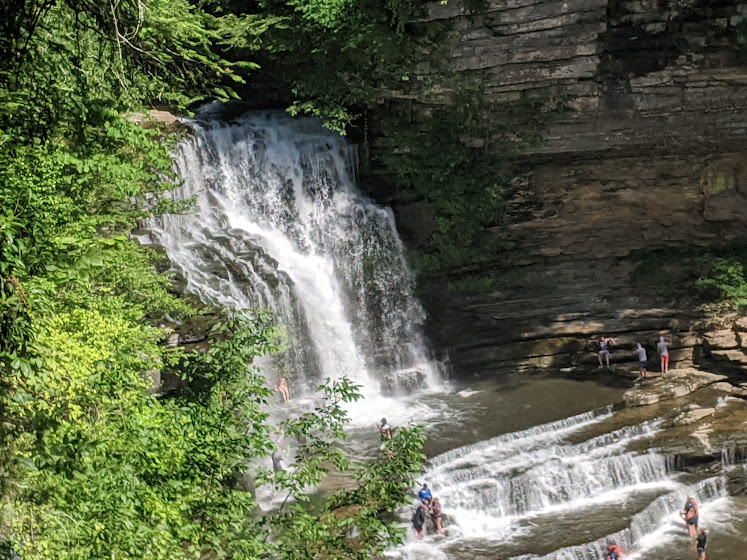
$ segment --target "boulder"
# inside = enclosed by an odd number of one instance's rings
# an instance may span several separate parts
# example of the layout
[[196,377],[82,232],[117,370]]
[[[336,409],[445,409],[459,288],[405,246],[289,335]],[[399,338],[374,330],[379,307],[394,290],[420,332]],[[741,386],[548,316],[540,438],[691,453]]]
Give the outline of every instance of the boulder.
[[158,369],[149,369],[144,372],[144,378],[150,382],[150,386],[148,390],[148,394],[156,394],[160,392],[161,388],[161,371]]
[[717,349],[731,349],[739,347],[739,343],[735,332],[731,330],[717,330],[719,331],[706,332],[704,335],[704,343],[708,348]]
[[746,354],[740,350],[715,350],[711,352],[711,358],[718,361],[724,361],[733,363],[738,364],[747,365],[747,354]]
[[167,336],[166,347],[169,348],[174,348],[178,346],[179,342],[179,334],[177,333],[172,333]]
[[727,379],[726,376],[709,373],[692,368],[671,370],[668,374],[654,378],[651,382],[629,390],[624,394],[624,401],[627,407],[634,407],[652,404],[660,401],[669,400],[686,395],[701,388]]
[[415,369],[401,370],[388,373],[384,375],[381,381],[381,390],[383,394],[388,396],[397,395],[410,394],[423,387],[425,378],[422,372]]
[[726,490],[730,496],[747,496],[747,468],[741,467],[743,468],[733,468],[728,470],[726,474],[727,483],[726,484]]

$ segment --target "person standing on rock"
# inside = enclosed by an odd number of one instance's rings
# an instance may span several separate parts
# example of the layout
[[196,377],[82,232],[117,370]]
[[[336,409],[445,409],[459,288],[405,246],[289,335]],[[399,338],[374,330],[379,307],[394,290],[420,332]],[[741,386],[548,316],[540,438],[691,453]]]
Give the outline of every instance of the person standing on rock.
[[639,379],[646,379],[647,358],[646,351],[639,342],[638,344],[637,342],[635,351],[638,357],[639,373]]
[[425,523],[426,515],[425,509],[422,504],[419,505],[411,519],[414,528],[416,532],[419,539],[423,539],[423,527]]
[[381,419],[381,424],[377,426],[380,432],[382,440],[387,439],[392,439],[392,434],[390,426],[387,421],[385,417]]
[[670,343],[665,341],[664,336],[660,336],[659,341],[657,345],[657,350],[660,356],[661,370],[662,373],[668,373],[669,365],[669,355],[668,348]]
[[442,507],[439,498],[434,498],[431,508],[431,518],[433,522],[434,527],[439,535],[443,534],[442,519]]
[[617,343],[611,338],[602,336],[600,339],[600,350],[598,354],[599,367],[603,367],[603,358],[606,358],[606,365],[609,369],[610,361],[610,355],[609,346],[610,344],[614,345]]
[[699,510],[697,504],[693,497],[688,497],[685,504],[683,512],[680,512],[680,516],[685,522],[690,538],[696,538],[698,532]]

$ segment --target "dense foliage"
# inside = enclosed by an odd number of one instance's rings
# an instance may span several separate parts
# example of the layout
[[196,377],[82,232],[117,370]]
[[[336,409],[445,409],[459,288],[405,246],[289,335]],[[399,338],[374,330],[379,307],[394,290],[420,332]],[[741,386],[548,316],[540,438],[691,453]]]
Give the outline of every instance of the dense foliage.
[[[366,109],[377,106],[397,93],[423,92],[431,85],[444,69],[446,40],[445,31],[439,25],[422,23],[426,5],[419,0],[263,0],[256,10],[257,17],[273,23],[253,42],[244,44],[242,49],[231,49],[231,57],[243,58],[249,53],[261,64],[260,80],[272,80],[276,91],[291,91],[289,111],[293,114],[307,114],[321,117],[328,128],[343,131]],[[227,2],[226,9],[246,11],[245,2]]]
[[704,303],[721,301],[728,303],[737,309],[747,307],[747,247],[740,245],[730,245],[719,248],[705,249],[694,248],[679,250],[655,251],[640,256],[638,264],[631,276],[632,284],[635,292],[642,296],[654,295],[676,300],[688,299],[698,303]]
[[[401,536],[390,513],[406,499],[413,474],[419,471],[424,437],[420,429],[399,429],[388,445],[393,458],[356,466],[350,476],[359,484],[314,508],[305,507],[307,489],[320,481],[328,470],[351,468],[338,447],[346,420],[343,403],[358,398],[356,388],[343,379],[326,385],[317,410],[282,425],[286,440],[299,443],[292,470],[259,473],[249,460],[267,456],[279,446],[263,407],[270,394],[253,363],[257,356],[279,350],[278,332],[268,316],[222,314],[207,352],[190,354],[163,345],[169,324],[201,312],[169,292],[170,279],[154,270],[155,253],[129,239],[136,221],[159,212],[182,210],[164,201],[162,194],[175,186],[168,149],[178,136],[147,122],[147,110],[156,105],[185,111],[196,99],[228,99],[239,67],[254,68],[252,60],[229,62],[219,53],[253,51],[266,33],[275,50],[295,17],[322,31],[354,16],[348,3],[290,3],[259,13],[232,11],[219,2],[192,3],[187,0],[120,0],[113,2],[58,0],[14,0],[4,3],[0,21],[0,482],[2,492],[1,555],[13,549],[25,559],[166,558],[371,558]],[[263,515],[243,480],[247,471],[289,496],[285,507]],[[153,394],[153,382],[163,375],[179,380],[179,389],[163,396]],[[397,18],[381,24],[397,33]]]

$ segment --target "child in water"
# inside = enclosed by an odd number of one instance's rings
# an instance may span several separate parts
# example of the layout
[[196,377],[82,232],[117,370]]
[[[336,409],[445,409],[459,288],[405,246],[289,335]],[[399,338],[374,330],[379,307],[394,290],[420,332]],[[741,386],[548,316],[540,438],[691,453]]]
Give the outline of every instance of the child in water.
[[697,538],[695,545],[695,549],[699,552],[699,560],[706,560],[706,554],[705,550],[707,538],[709,534],[709,530],[703,530]]

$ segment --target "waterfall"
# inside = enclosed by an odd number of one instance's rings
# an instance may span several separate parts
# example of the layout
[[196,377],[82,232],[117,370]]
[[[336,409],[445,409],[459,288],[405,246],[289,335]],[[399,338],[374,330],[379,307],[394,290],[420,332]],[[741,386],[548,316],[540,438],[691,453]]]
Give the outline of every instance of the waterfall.
[[661,422],[651,421],[606,433],[576,444],[568,444],[564,440],[567,436],[610,417],[610,408],[605,408],[519,432],[502,435],[487,441],[447,452],[431,460],[432,469],[424,477],[431,482],[434,494],[448,504],[462,535],[481,536],[498,526],[505,526],[509,520],[541,515],[560,509],[577,508],[584,504],[619,498],[621,494],[652,488],[667,488],[673,485],[668,478],[668,459],[663,455],[651,452],[644,453],[626,452],[625,448],[634,440],[651,436],[658,431]]
[[189,122],[195,134],[180,144],[174,154],[176,169],[184,184],[173,193],[177,200],[194,199],[194,212],[186,215],[168,215],[150,224],[154,242],[160,244],[190,291],[207,303],[239,309],[269,309],[285,333],[283,352],[264,367],[269,378],[288,377],[292,392],[311,389],[327,378],[335,379],[345,375],[363,387],[364,395],[378,395],[382,381],[405,377],[434,386],[439,378],[427,353],[422,332],[424,311],[413,295],[413,284],[391,211],[375,204],[357,190],[355,183],[355,150],[340,136],[324,130],[316,120],[294,119],[279,113],[253,114],[228,123],[210,118]]
[[466,463],[470,463],[477,457],[498,452],[505,453],[515,452],[518,447],[525,452],[528,446],[544,446],[549,442],[557,440],[571,432],[585,427],[592,423],[608,418],[612,410],[611,405],[602,408],[517,432],[507,433],[475,444],[454,449],[432,458],[429,462],[432,467],[453,463],[459,458]]
[[659,533],[665,525],[672,521],[679,522],[677,512],[681,510],[688,496],[693,496],[700,505],[725,495],[724,482],[723,477],[712,477],[691,486],[686,486],[658,498],[642,511],[633,516],[630,527],[619,532],[591,542],[562,549],[541,557],[533,556],[525,556],[514,560],[595,560],[604,556],[603,551],[611,544],[615,544],[629,551],[654,545],[661,537]]

